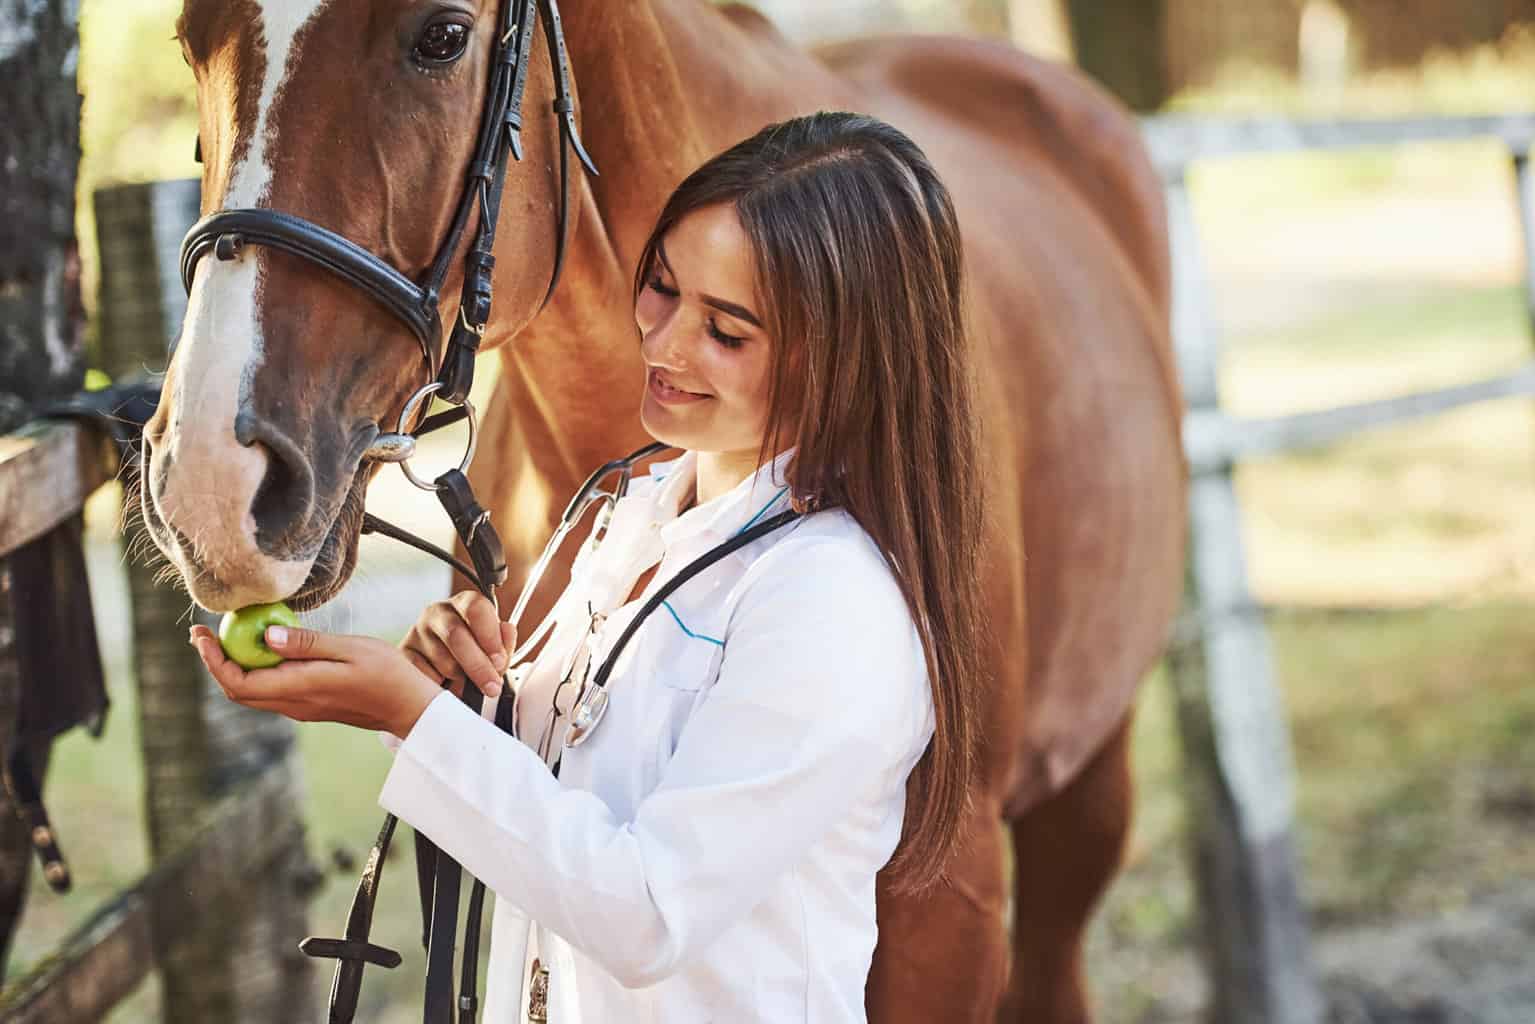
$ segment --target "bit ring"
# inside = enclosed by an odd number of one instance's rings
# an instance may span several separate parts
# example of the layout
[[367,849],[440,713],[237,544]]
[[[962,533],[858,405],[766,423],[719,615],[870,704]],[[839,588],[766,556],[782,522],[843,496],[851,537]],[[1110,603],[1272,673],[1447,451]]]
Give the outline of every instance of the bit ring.
[[[442,389],[442,382],[435,381],[418,390],[407,402],[400,415],[396,433],[403,435],[407,433],[409,421],[424,399]],[[458,468],[459,472],[466,472],[474,459],[477,450],[478,436],[477,414],[472,403],[466,399],[462,404],[469,427],[469,438],[465,454]],[[410,459],[406,458],[398,463],[408,480],[417,488],[434,493],[443,490],[439,485],[422,480],[410,467]]]

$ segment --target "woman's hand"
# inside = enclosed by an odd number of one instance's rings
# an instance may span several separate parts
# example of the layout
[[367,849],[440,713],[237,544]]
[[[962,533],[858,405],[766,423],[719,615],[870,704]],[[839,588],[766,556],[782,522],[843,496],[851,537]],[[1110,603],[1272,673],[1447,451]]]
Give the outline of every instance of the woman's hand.
[[510,623],[501,622],[493,603],[477,591],[465,589],[448,600],[429,605],[400,644],[404,654],[419,670],[435,679],[453,683],[474,683],[491,699],[499,696],[502,676],[508,666],[510,652],[516,647],[516,630]]
[[390,733],[404,739],[431,701],[442,691],[435,677],[423,673],[406,655],[392,645],[372,638],[326,634],[308,630],[275,626],[267,628],[263,639],[286,660],[273,668],[247,671],[226,657],[214,633],[204,625],[191,628],[190,641],[229,699],[250,707],[274,712],[302,722],[333,722]]

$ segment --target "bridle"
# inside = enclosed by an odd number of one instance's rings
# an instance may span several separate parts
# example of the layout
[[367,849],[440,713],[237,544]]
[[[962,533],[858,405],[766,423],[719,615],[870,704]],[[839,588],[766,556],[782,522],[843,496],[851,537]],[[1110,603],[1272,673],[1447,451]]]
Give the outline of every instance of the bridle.
[[[190,292],[199,262],[210,253],[221,261],[234,261],[248,244],[277,249],[314,263],[369,296],[407,326],[418,342],[432,381],[409,398],[393,432],[380,432],[363,459],[400,464],[413,484],[437,494],[473,564],[373,516],[365,515],[363,532],[377,532],[416,547],[455,567],[492,600],[508,574],[501,542],[465,476],[475,450],[476,418],[469,400],[475,360],[491,315],[496,227],[509,163],[522,158],[523,100],[530,65],[535,21],[542,22],[556,79],[553,112],[559,120],[560,199],[555,257],[545,307],[558,286],[568,243],[572,150],[588,173],[598,173],[578,134],[571,66],[557,0],[504,0],[499,12],[486,101],[467,178],[448,233],[423,280],[416,281],[369,250],[335,232],[298,216],[266,208],[221,210],[202,219],[184,238],[181,255],[182,284]],[[474,881],[464,931],[460,984],[456,995],[452,977],[462,868],[420,833],[415,836],[427,963],[424,1021],[431,1024],[471,1024],[477,1017],[478,952],[485,885]],[[343,939],[308,938],[299,947],[308,955],[337,960],[328,1018],[334,1024],[350,1022],[356,1013],[364,965],[398,966],[400,954],[369,942],[377,887],[397,821],[391,814],[385,820],[358,885]],[[471,438],[463,463],[427,484],[409,470],[417,436],[467,417]],[[475,213],[479,219],[464,261],[464,280],[455,321],[441,357],[441,292]],[[550,545],[556,547],[589,507],[613,464],[588,481]],[[427,418],[412,434],[410,425],[427,397],[433,395],[457,408]],[[547,549],[525,586],[516,610],[519,616],[553,555]],[[496,725],[512,731],[512,698],[505,687],[496,709]],[[617,501],[636,461],[655,452],[650,448],[622,462],[621,484],[608,498]],[[484,698],[474,686],[466,686],[463,699],[478,714]]]
[[[198,263],[210,253],[223,262],[237,259],[245,245],[259,245],[284,251],[318,265],[369,296],[407,326],[418,342],[439,399],[457,405],[467,400],[473,380],[474,362],[491,315],[495,236],[504,183],[511,160],[522,160],[523,98],[529,70],[535,20],[541,22],[550,48],[555,80],[554,112],[559,120],[561,193],[555,257],[550,284],[543,301],[546,306],[558,286],[568,243],[572,150],[588,173],[598,173],[580,138],[575,116],[573,78],[557,0],[507,0],[501,5],[486,100],[468,176],[447,235],[422,281],[414,281],[377,255],[337,233],[298,216],[267,208],[223,209],[204,218],[189,231],[182,244],[181,271],[184,287],[190,292]],[[440,359],[437,350],[443,332],[440,313],[441,293],[474,213],[479,213],[474,239],[464,259],[464,283],[453,328]]]

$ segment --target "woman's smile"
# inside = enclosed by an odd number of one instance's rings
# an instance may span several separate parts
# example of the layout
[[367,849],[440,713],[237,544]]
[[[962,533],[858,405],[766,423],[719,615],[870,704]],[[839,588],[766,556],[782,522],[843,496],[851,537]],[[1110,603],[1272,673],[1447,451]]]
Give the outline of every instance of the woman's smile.
[[651,395],[659,402],[670,405],[685,404],[707,400],[713,396],[676,387],[663,372],[654,366],[648,369],[648,387]]

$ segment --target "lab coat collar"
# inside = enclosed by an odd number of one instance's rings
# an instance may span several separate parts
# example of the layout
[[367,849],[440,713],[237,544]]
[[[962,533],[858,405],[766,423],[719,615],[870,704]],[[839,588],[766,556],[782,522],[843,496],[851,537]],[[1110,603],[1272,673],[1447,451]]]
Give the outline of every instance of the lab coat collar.
[[790,449],[764,465],[729,492],[679,515],[677,510],[684,498],[692,492],[696,480],[697,454],[690,451],[677,459],[653,466],[650,474],[661,483],[655,492],[653,511],[656,521],[661,524],[661,534],[668,547],[685,537],[706,536],[715,543],[724,541],[789,506],[791,492],[783,475],[795,449]]

